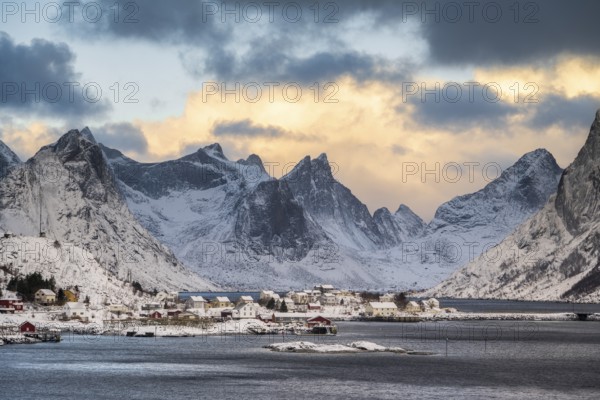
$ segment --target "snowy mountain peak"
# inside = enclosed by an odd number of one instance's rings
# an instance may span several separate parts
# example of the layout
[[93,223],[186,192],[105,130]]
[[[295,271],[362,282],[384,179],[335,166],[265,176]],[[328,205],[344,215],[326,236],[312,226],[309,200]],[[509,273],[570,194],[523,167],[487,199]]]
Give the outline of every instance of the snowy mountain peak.
[[404,204],[400,204],[400,205],[395,214],[411,214],[417,217],[419,216],[413,212],[409,207]]
[[322,153],[316,158],[316,162],[317,161],[324,163],[328,163],[328,158],[326,154],[327,153]]
[[541,148],[533,151],[529,152],[524,155],[511,167],[506,170],[506,172],[517,173],[520,168],[530,168],[545,169],[549,168],[555,171],[563,171],[558,165],[553,155],[545,149]]
[[264,167],[262,160],[259,156],[255,154],[251,154],[246,160],[244,160],[243,164],[257,167],[261,170],[260,171],[266,174],[267,172]]
[[77,129],[72,129],[59,138],[60,139],[51,146],[56,152],[64,151],[68,149],[72,149],[77,148],[83,149],[91,146],[92,145],[97,145],[97,143],[89,130],[87,132],[81,131]]
[[219,143],[215,143],[204,147],[203,150],[209,154],[226,160],[226,158],[223,152],[223,150],[220,144]]
[[407,240],[415,239],[421,236],[426,226],[422,219],[418,216],[408,207],[402,204],[398,209],[395,214],[391,213],[388,208],[384,207],[374,211],[373,219],[382,235],[386,244],[392,246],[397,245]]
[[87,126],[80,131],[81,135],[87,140],[93,143],[95,143],[97,144],[96,140],[92,133],[90,129]]
[[475,193],[459,196],[440,206],[436,211],[434,219],[429,226],[437,230],[448,224],[460,224],[466,227],[484,226],[492,221],[510,230],[514,228],[514,221],[521,222],[522,218],[530,215],[541,208],[551,195],[555,193],[562,171],[551,154],[545,150],[539,149],[524,155],[514,164],[502,172],[500,176]]

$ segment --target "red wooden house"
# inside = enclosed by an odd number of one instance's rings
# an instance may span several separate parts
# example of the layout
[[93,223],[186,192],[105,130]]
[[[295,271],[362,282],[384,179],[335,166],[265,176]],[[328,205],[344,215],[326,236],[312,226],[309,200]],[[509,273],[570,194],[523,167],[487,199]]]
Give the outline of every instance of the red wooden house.
[[306,324],[307,322],[308,327],[321,326],[330,326],[331,324],[331,320],[321,316],[317,316],[312,318],[307,319]]
[[19,300],[15,298],[2,298],[4,299],[0,299],[0,308],[4,308],[8,309],[12,308],[16,311],[23,311],[23,303]]
[[34,333],[36,332],[36,328],[35,325],[34,325],[28,321],[22,323],[19,328],[21,333]]
[[163,318],[162,314],[158,311],[153,311],[149,316],[149,318],[155,319],[159,319]]

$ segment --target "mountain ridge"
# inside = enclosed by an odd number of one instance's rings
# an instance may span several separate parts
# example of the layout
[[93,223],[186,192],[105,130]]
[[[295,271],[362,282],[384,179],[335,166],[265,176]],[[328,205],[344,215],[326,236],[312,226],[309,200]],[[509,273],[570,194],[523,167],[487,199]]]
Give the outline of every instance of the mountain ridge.
[[556,195],[552,196],[542,209],[527,220],[494,249],[495,258],[483,255],[456,272],[448,279],[430,290],[426,294],[457,297],[501,298],[536,300],[559,300],[600,301],[600,216],[598,212],[598,202],[600,198],[599,172],[600,168],[600,111],[598,111],[592,124],[588,138],[572,164],[567,167],[561,176]]

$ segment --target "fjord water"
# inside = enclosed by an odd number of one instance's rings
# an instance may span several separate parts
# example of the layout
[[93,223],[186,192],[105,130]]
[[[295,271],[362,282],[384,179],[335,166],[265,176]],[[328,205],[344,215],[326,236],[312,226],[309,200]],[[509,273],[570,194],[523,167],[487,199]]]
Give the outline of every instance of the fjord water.
[[597,399],[600,392],[600,323],[595,321],[579,322],[557,322],[471,321],[411,324],[346,322],[339,324],[341,334],[336,337],[302,337],[302,339],[327,343],[346,343],[358,340],[366,340],[389,346],[396,346],[437,353],[433,355],[402,355],[390,353],[322,354],[275,353],[261,347],[274,341],[296,341],[299,337],[225,336],[185,338],[135,338],[100,336],[66,336],[60,344],[10,345],[0,347],[0,398],[5,399],[60,399],[72,397],[87,399],[302,399],[306,398],[349,399],[448,398],[527,399]]

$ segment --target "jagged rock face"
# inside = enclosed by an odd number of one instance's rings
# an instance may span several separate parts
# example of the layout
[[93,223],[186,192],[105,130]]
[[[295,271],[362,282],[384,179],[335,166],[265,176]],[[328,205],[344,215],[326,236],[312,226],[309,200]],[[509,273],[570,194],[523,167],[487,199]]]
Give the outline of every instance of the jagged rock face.
[[[108,204],[122,206],[122,200],[115,184],[113,173],[107,162],[101,149],[87,130],[83,133],[76,130],[71,130],[60,138],[56,143],[42,148],[35,157],[28,161],[31,166],[39,171],[51,173],[60,171],[59,167],[66,168],[68,176],[67,190],[76,191],[80,190],[85,198],[98,204]],[[56,158],[57,164],[52,164],[51,158]]]
[[18,234],[38,236],[40,228],[48,237],[86,250],[92,258],[106,270],[123,280],[129,276],[147,288],[157,288],[174,289],[179,288],[214,287],[182,266],[170,250],[163,246],[140,225],[130,212],[115,182],[114,176],[102,150],[93,138],[88,129],[82,131],[72,130],[61,137],[56,143],[44,147],[32,158],[9,173],[0,183],[0,227]]
[[597,209],[598,189],[595,177],[600,157],[600,148],[598,138],[600,134],[600,113],[597,113],[588,138],[575,160],[563,173],[557,193],[542,209],[499,244],[492,254],[484,254],[428,293],[442,296],[527,299],[538,300],[559,300],[600,301],[600,214]]
[[394,215],[387,208],[383,208],[376,210],[373,217],[385,241],[386,245],[391,246],[397,245],[408,240],[413,240],[422,236],[426,225],[422,219],[418,216],[407,206],[401,205]]
[[260,183],[247,197],[239,208],[235,229],[235,235],[238,243],[243,243],[247,250],[251,250],[256,254],[266,255],[271,254],[275,256],[285,253],[287,259],[298,261],[306,257],[308,253],[319,240],[320,236],[317,230],[310,221],[306,219],[302,208],[294,199],[290,190],[285,182],[272,180]]
[[355,197],[350,190],[334,179],[327,157],[324,154],[313,160],[308,157],[304,158],[291,172],[281,179],[287,182],[295,198],[304,208],[310,217],[328,233],[335,240],[339,240],[343,236],[345,242],[360,250],[377,248],[383,246],[384,240],[377,225],[370,214],[366,206]]
[[555,203],[557,211],[571,234],[577,235],[589,228],[590,223],[597,221],[599,216],[600,202],[600,110],[596,116],[585,144],[578,154],[574,162],[565,171],[560,182]]
[[0,179],[5,176],[13,169],[17,166],[21,164],[21,160],[19,158],[4,142],[0,141]]

